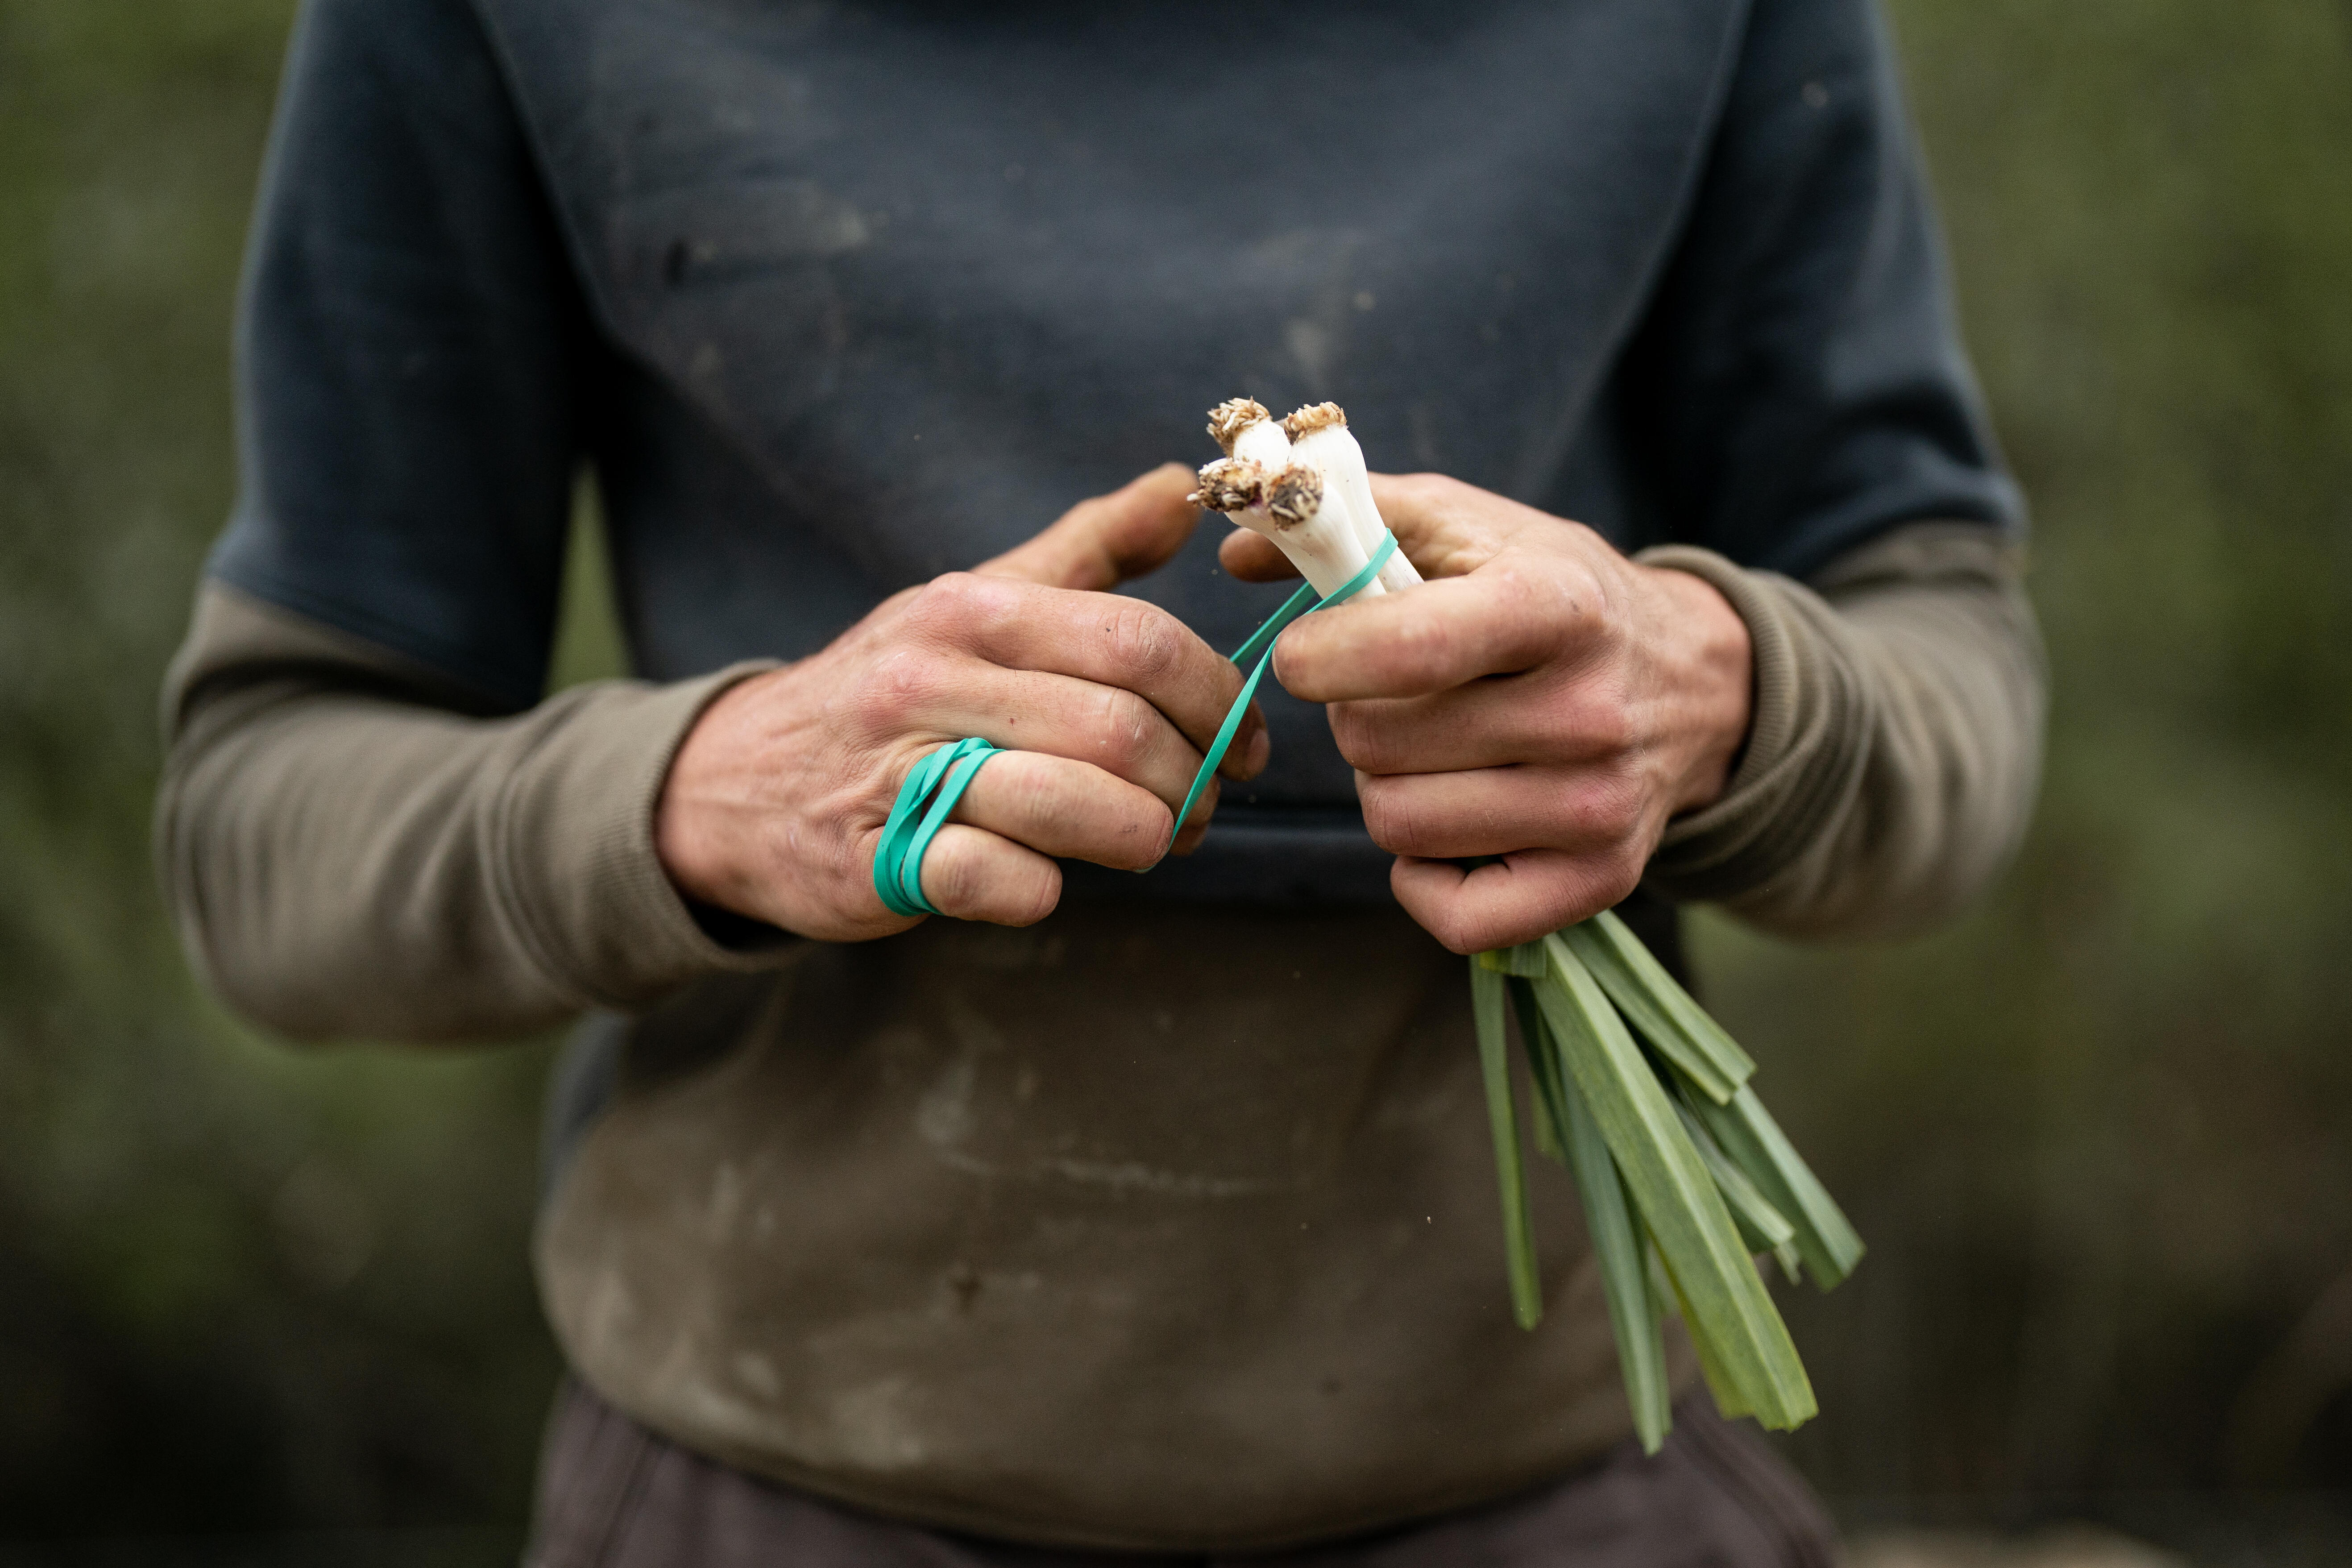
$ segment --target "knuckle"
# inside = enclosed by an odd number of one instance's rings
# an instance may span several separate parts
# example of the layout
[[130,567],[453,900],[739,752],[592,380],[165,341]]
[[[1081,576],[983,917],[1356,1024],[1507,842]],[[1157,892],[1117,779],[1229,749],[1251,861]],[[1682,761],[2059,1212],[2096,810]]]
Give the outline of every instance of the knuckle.
[[1160,608],[1138,601],[1123,601],[1105,628],[1105,637],[1113,665],[1126,678],[1147,680],[1166,674],[1177,665],[1182,651],[1182,637],[1176,621]]
[[1615,865],[1606,869],[1597,887],[1601,899],[1595,909],[1613,908],[1633,895],[1641,882],[1643,868],[1638,860],[1629,857],[1619,857]]
[[958,622],[969,609],[972,584],[977,580],[969,574],[950,573],[933,579],[919,588],[909,609],[909,618],[928,628],[942,629]]
[[858,683],[857,710],[869,721],[887,730],[898,728],[929,704],[940,689],[941,676],[936,658],[918,647],[900,647],[886,653],[870,664]]
[[1014,586],[1007,580],[956,571],[940,575],[920,588],[909,611],[909,621],[928,634],[947,641],[963,641],[1005,613],[1005,602]]
[[1442,945],[1457,955],[1467,956],[1484,950],[1488,944],[1479,925],[1457,905],[1434,912],[1429,929]]
[[1370,774],[1390,771],[1379,765],[1384,761],[1381,729],[1373,714],[1360,702],[1342,702],[1330,705],[1327,710],[1328,720],[1337,748],[1350,765]]
[[1410,791],[1383,786],[1375,779],[1360,786],[1360,798],[1367,831],[1377,846],[1387,853],[1421,858],[1433,854],[1433,835],[1427,814],[1417,805]]
[[1024,814],[1037,845],[1068,846],[1082,843],[1093,835],[1096,815],[1085,786],[1064,770],[1041,766],[1025,784],[1029,798]]
[[1156,710],[1139,697],[1122,689],[1112,689],[1106,691],[1095,732],[1101,763],[1113,773],[1126,773],[1140,764],[1150,753],[1152,734],[1159,719]]
[[1614,907],[1632,895],[1640,883],[1644,868],[1643,858],[1630,847],[1622,846],[1596,856],[1591,863],[1591,889],[1594,910]]
[[1587,563],[1576,559],[1546,556],[1540,560],[1511,560],[1498,565],[1496,574],[1500,604],[1528,637],[1549,647],[1568,639],[1590,637],[1607,611],[1601,585]]
[[1615,854],[1634,838],[1640,827],[1643,805],[1641,790],[1631,779],[1606,772],[1584,772],[1563,783],[1549,803],[1549,842],[1587,860]]
[[1579,800],[1579,826],[1586,840],[1614,847],[1630,844],[1638,832],[1643,815],[1643,796],[1637,782],[1627,776],[1612,775],[1595,782]]
[[1499,563],[1494,574],[1497,610],[1522,629],[1548,631],[1561,626],[1570,618],[1577,588],[1557,571],[1523,560],[1514,559]]
[[1554,589],[1559,604],[1555,613],[1562,623],[1579,635],[1607,646],[1622,637],[1622,609],[1610,584],[1604,582],[1591,562],[1580,559],[1566,563]]
[[961,835],[947,835],[937,840],[924,858],[919,874],[924,893],[930,902],[945,913],[959,914],[977,909],[983,879],[976,858],[965,852]]
[[1002,867],[992,886],[982,878],[986,902],[983,906],[982,888],[976,886],[971,909],[982,911],[982,917],[992,923],[1016,927],[1034,924],[1051,913],[1058,902],[1061,881],[1059,871],[1049,862],[1023,856],[1020,864]]

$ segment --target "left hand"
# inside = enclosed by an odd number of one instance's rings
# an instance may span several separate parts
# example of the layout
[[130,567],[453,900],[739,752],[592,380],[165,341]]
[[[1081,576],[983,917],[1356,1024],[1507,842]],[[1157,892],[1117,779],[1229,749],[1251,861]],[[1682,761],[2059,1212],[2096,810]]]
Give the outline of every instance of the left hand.
[[[908,773],[925,754],[964,735],[980,735],[1009,750],[978,772],[919,868],[928,899],[949,916],[1020,927],[1056,908],[1063,888],[1059,857],[1140,870],[1196,841],[1216,800],[1213,784],[1184,825],[1171,817],[1243,681],[1238,670],[1160,607],[1102,591],[1160,568],[1193,534],[1192,472],[1170,463],[1108,495],[1084,501],[1032,540],[968,573],[951,573],[892,595],[820,651],[730,687],[693,722],[670,764],[655,810],[655,845],[663,868],[683,896],[824,942],[863,941],[903,931],[923,917],[892,913],[877,893],[872,868],[884,827]],[[1224,761],[1227,776],[1246,780],[1265,766],[1269,742],[1254,712]]]
[[[1694,574],[1634,563],[1590,529],[1443,476],[1373,477],[1379,506],[1426,585],[1306,616],[1279,640],[1274,671],[1294,696],[1325,702],[1339,749],[1355,769],[1363,815],[1374,841],[1397,856],[1391,888],[1407,911],[1454,952],[1469,953],[1531,940],[1616,904],[1633,890],[1671,816],[1719,797],[1750,721],[1751,652],[1747,625],[1717,591]],[[1226,570],[1252,581],[1289,574],[1277,552],[1259,536],[1237,530],[1221,550]],[[1471,870],[1457,859],[1500,857]]]

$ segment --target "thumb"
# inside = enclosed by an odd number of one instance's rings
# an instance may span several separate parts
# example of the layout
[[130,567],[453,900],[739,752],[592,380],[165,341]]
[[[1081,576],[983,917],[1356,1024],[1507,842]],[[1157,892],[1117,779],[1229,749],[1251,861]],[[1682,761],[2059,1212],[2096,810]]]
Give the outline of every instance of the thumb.
[[1082,501],[1031,540],[972,569],[978,574],[1017,578],[1050,586],[1086,590],[1105,590],[1159,569],[1189,541],[1200,517],[1199,508],[1186,499],[1196,482],[1193,471],[1172,462],[1148,472],[1113,493]]
[[[1472,572],[1497,555],[1519,529],[1533,521],[1557,522],[1546,515],[1458,480],[1433,474],[1398,476],[1377,473],[1370,476],[1376,505],[1402,552],[1428,579],[1455,576]],[[1297,577],[1299,574],[1271,541],[1246,529],[1236,528],[1220,544],[1220,565],[1235,579],[1250,582],[1272,582]]]
[[1376,473],[1370,476],[1375,502],[1405,555],[1429,579],[1464,575],[1493,560],[1524,530],[1535,524],[1556,526],[1561,521],[1530,507],[1454,479],[1436,474],[1391,475]]
[[1219,543],[1219,565],[1236,580],[1254,583],[1277,582],[1297,578],[1301,574],[1272,541],[1246,528],[1235,527]]

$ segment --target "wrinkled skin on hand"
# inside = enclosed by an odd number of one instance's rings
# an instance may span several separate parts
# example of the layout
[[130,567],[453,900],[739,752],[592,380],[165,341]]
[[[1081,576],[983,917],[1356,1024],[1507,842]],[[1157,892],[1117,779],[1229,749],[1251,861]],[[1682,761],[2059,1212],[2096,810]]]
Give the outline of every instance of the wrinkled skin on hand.
[[[1325,702],[1338,746],[1355,770],[1365,821],[1375,841],[1397,856],[1391,887],[1405,910],[1449,948],[1465,954],[1532,939],[1613,905],[1633,890],[1671,816],[1717,799],[1746,734],[1751,709],[1751,652],[1746,625],[1718,592],[1695,575],[1633,563],[1590,529],[1439,475],[1374,476],[1376,498],[1402,548],[1429,581],[1402,594],[1351,603],[1301,619],[1276,645],[1275,674],[1295,696]],[[1293,574],[1271,543],[1239,531],[1220,548],[1225,569],[1249,581]]]
[[[672,880],[688,897],[818,940],[856,941],[903,931],[922,918],[890,915],[872,886],[876,843],[904,779],[926,752],[971,734],[1009,750],[988,760],[932,844],[921,868],[924,893],[943,914],[1019,926],[1049,914],[1061,894],[1060,856],[1134,870],[1195,846],[1217,799],[1213,784],[1178,834],[1172,816],[1242,682],[1238,671],[1163,609],[1103,591],[1165,564],[1197,525],[1190,471],[1171,464],[1076,508],[1032,541],[968,573],[950,574],[893,596],[817,655],[735,685],[700,716],[672,763],[656,814],[656,847]],[[1264,769],[1269,744],[1255,710],[1220,772],[1243,780]]]

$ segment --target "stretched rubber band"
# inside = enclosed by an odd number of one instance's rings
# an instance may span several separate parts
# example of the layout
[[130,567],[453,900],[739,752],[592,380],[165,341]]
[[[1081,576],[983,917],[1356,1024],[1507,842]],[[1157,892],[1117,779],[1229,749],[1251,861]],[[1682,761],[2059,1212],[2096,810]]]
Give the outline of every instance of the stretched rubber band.
[[[909,771],[887,820],[877,846],[873,872],[876,891],[886,908],[899,916],[940,913],[922,892],[920,870],[930,844],[982,764],[1001,749],[983,738],[970,737],[930,752]],[[1243,687],[1216,735],[1175,819],[1179,831],[1228,751],[1269,664],[1274,643],[1284,629],[1307,614],[1345,602],[1371,582],[1398,547],[1393,534],[1386,536],[1367,566],[1329,595],[1318,598],[1311,584],[1303,585],[1230,657],[1236,668],[1250,667]]]
[[1394,534],[1387,534],[1364,568],[1328,595],[1317,599],[1311,584],[1304,585],[1230,658],[1238,668],[1255,659],[1242,689],[1213,741],[1175,819],[1179,832],[1229,749],[1261,680],[1269,667],[1274,643],[1284,629],[1305,615],[1342,603],[1369,584],[1398,548]]

